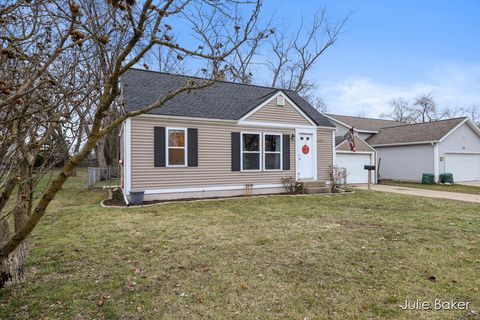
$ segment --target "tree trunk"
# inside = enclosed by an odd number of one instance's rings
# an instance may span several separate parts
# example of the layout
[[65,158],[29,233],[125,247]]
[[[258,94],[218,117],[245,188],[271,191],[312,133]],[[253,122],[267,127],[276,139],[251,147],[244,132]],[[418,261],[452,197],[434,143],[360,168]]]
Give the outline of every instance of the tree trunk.
[[[27,256],[27,242],[23,241],[14,251],[5,258],[0,259],[0,288],[20,283],[25,280],[25,263]],[[26,222],[31,211],[33,192],[33,185],[30,178],[19,185],[17,199],[15,208],[13,211],[15,230],[18,231],[24,224]],[[9,224],[6,218],[0,221],[0,245],[2,245],[8,240],[10,231]]]
[[23,282],[25,279],[25,272],[24,268],[27,255],[27,246],[26,241],[23,241],[15,250],[4,259],[0,259],[0,288],[1,288],[17,284]]
[[100,174],[101,180],[105,180],[107,177],[106,173],[107,171],[107,165],[108,167],[107,160],[105,154],[106,143],[106,139],[107,138],[103,137],[102,138],[98,140],[97,145],[95,151],[99,168],[100,168]]

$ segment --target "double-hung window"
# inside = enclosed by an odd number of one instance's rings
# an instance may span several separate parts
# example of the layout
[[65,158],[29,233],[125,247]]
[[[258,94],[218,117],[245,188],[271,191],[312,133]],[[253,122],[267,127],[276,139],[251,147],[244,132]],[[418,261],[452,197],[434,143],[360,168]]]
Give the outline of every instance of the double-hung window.
[[186,166],[187,151],[186,144],[186,129],[180,128],[167,128],[167,166]]
[[260,164],[261,154],[261,135],[257,133],[242,133],[241,138],[241,156],[242,170],[257,170],[255,171],[261,170]]
[[264,170],[282,170],[282,136],[279,134],[272,134],[264,133]]

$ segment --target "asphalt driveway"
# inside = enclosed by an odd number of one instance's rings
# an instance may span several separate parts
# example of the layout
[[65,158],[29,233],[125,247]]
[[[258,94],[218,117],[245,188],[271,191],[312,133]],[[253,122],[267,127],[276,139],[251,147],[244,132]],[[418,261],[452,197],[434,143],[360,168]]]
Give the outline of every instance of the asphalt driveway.
[[[426,197],[446,199],[469,202],[480,203],[480,195],[467,194],[461,193],[441,191],[432,190],[424,189],[403,187],[399,186],[395,186],[383,185],[376,184],[371,186],[371,189],[375,191],[395,193],[417,196]],[[362,189],[368,189],[368,185],[363,184],[361,185],[356,185],[357,188]]]

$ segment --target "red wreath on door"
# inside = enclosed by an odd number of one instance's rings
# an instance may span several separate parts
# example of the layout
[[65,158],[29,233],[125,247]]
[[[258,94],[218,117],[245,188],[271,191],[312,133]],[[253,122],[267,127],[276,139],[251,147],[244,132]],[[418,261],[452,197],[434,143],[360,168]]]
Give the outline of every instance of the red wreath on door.
[[302,153],[305,154],[305,155],[309,153],[310,149],[308,145],[303,145],[302,149]]

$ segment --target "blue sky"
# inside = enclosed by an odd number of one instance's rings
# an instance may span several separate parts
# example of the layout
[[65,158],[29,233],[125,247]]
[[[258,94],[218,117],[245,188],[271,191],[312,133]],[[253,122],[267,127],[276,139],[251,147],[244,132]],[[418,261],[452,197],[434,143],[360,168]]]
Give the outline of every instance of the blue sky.
[[362,113],[368,116],[378,116],[388,110],[390,99],[400,96],[410,100],[423,93],[431,93],[441,107],[470,106],[474,104],[480,105],[480,1],[413,0],[335,0],[320,1],[308,0],[264,0],[264,12],[276,12],[276,23],[285,23],[295,28],[302,16],[308,18],[315,9],[325,5],[332,20],[337,20],[351,13],[352,14],[343,34],[335,45],[319,61],[309,76],[319,84],[317,94],[323,97],[329,108],[329,112],[356,115]]

